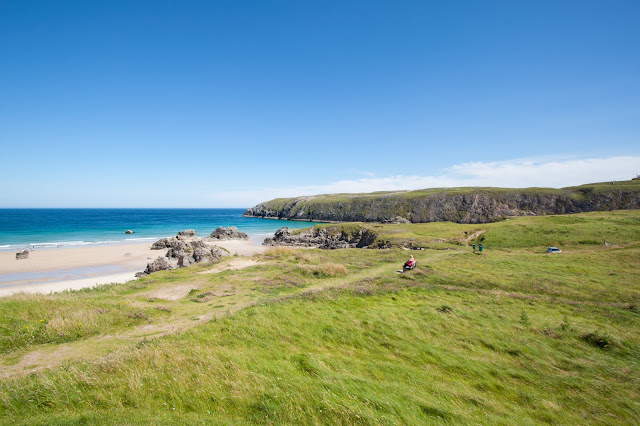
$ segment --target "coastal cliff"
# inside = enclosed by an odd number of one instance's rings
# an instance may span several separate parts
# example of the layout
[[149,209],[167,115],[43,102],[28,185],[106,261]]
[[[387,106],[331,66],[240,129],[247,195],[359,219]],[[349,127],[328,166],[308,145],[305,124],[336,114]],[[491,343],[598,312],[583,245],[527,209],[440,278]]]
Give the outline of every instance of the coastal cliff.
[[391,222],[407,220],[413,223],[448,221],[460,223],[485,223],[516,216],[560,214],[640,208],[640,180],[598,183],[558,189],[542,188],[509,189],[505,188],[444,188],[394,192],[381,192],[365,194],[336,194],[276,199],[262,203],[245,211],[243,216],[291,220],[353,222]]

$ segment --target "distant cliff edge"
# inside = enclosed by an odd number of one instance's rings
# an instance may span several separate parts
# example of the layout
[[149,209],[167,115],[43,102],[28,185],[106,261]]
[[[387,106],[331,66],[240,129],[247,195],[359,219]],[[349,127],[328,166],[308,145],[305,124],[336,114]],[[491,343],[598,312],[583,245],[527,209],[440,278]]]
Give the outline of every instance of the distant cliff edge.
[[464,188],[443,188],[394,192],[380,192],[364,194],[335,194],[276,199],[261,203],[245,211],[243,216],[291,220],[354,222],[408,222],[419,223],[449,221],[460,223],[484,223],[499,220],[506,217],[531,215],[566,214],[584,212],[640,208],[640,180],[635,180],[590,184],[559,189],[547,188],[529,188],[521,189],[468,187]]

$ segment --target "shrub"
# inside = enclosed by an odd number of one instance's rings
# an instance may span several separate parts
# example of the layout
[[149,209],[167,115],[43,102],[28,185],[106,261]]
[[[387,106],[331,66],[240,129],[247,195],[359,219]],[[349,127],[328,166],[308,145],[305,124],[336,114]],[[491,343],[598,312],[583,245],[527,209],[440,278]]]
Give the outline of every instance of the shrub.
[[584,341],[593,346],[603,349],[611,347],[614,345],[612,337],[607,333],[602,333],[596,331],[589,333],[583,335],[582,338]]
[[345,266],[340,264],[330,263],[326,263],[319,265],[302,265],[298,267],[299,271],[306,275],[310,275],[322,277],[330,277],[346,275],[347,274],[347,270]]
[[296,255],[296,258],[300,261],[302,261],[308,263],[312,263],[317,260],[317,256],[311,255],[313,254],[301,252]]
[[449,306],[447,305],[443,305],[437,308],[438,313],[439,312],[444,313],[449,313],[453,312],[453,309]]
[[566,315],[564,315],[562,323],[560,323],[559,328],[564,331],[567,331],[571,329],[571,326],[568,319]]

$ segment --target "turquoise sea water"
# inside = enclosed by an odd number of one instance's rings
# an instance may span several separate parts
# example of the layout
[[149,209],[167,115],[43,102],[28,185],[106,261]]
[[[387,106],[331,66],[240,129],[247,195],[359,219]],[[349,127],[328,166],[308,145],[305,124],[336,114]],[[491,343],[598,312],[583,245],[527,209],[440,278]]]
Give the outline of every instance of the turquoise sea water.
[[[278,229],[285,226],[296,229],[312,226],[311,222],[284,221],[242,217],[244,209],[0,209],[0,251],[8,251],[31,247],[48,248],[130,243],[152,242],[160,238],[176,235],[180,231],[193,228],[199,236],[207,236],[219,226],[236,226],[239,230],[248,234],[254,243],[259,244]],[[132,230],[135,234],[125,234],[125,230]]]

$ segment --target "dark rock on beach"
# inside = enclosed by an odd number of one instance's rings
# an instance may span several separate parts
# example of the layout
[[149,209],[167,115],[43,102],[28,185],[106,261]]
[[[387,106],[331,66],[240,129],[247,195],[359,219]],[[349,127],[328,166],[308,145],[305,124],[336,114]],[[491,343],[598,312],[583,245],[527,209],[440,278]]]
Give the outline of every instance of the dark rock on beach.
[[225,240],[240,239],[245,240],[250,239],[246,233],[238,231],[237,227],[219,227],[210,234],[209,238],[220,240]]
[[27,250],[23,250],[21,251],[16,253],[16,258],[17,260],[30,258],[29,257],[29,251]]

